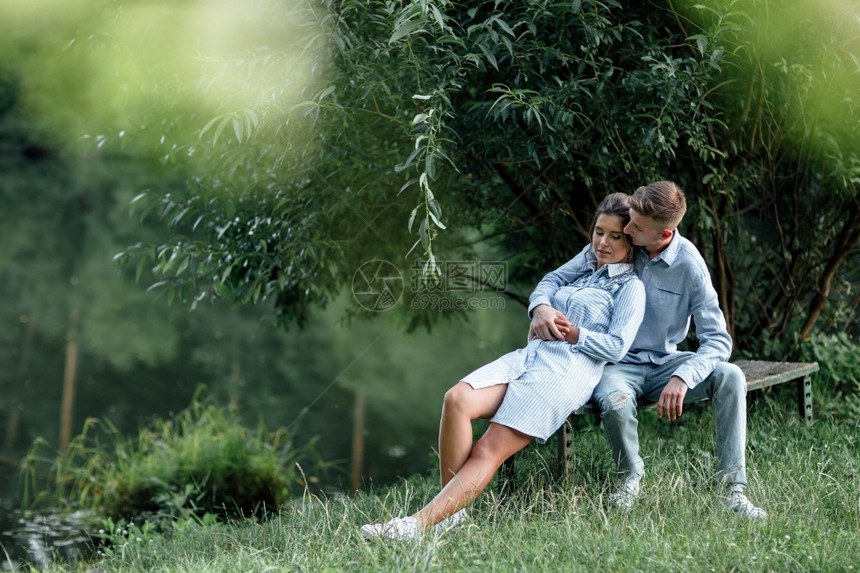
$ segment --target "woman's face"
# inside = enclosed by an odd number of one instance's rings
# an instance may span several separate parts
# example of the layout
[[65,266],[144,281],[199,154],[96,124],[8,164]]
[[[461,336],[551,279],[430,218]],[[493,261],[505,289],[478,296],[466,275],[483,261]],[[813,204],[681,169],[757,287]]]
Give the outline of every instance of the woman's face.
[[623,220],[618,216],[604,213],[598,216],[592,235],[592,247],[598,263],[598,268],[603,265],[622,262],[626,260],[630,250],[627,239],[623,231]]

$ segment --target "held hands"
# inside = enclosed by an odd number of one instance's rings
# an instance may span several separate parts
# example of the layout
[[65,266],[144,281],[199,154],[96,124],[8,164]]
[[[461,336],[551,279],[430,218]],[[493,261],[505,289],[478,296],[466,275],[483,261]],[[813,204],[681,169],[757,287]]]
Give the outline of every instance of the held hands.
[[566,329],[566,333],[563,339],[571,344],[577,344],[579,339],[579,328],[574,326],[565,318],[556,321],[557,326],[563,322]]
[[538,305],[532,312],[532,321],[529,330],[529,339],[554,340],[565,340],[572,344],[577,344],[579,336],[579,329],[571,324],[563,313],[547,305]]
[[657,403],[657,409],[658,417],[663,418],[665,414],[666,421],[672,421],[681,416],[683,408],[683,401],[688,389],[686,383],[679,376],[672,376],[670,380],[663,390]]
[[532,320],[529,329],[528,339],[550,340],[564,340],[569,331],[572,326],[566,318],[564,314],[548,305],[543,304],[534,308],[532,312]]

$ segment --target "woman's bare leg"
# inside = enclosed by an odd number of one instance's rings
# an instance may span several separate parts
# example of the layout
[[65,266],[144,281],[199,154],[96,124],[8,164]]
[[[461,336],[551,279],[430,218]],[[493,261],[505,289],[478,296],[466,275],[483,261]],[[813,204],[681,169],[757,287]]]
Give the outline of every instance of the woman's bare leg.
[[463,466],[469,457],[473,444],[472,421],[478,419],[490,419],[498,409],[504,397],[507,387],[506,383],[475,390],[468,384],[461,381],[446,392],[444,399],[440,424],[439,437],[440,470],[441,486],[444,488],[452,478]]
[[531,442],[534,438],[506,426],[492,423],[486,433],[475,445],[467,459],[455,476],[448,482],[431,502],[414,515],[421,527],[428,529],[467,505],[483,491],[503,462]]

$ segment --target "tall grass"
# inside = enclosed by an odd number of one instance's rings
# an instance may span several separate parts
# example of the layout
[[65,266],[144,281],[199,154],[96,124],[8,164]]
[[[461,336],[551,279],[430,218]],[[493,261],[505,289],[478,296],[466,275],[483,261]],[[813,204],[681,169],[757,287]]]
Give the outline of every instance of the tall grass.
[[757,402],[749,419],[749,496],[769,512],[765,521],[749,521],[732,516],[718,502],[718,492],[709,484],[713,466],[711,417],[706,407],[680,424],[665,424],[642,413],[643,450],[648,468],[641,498],[628,514],[606,504],[611,485],[609,454],[601,431],[585,428],[576,435],[577,467],[565,480],[551,479],[553,451],[548,447],[532,447],[519,489],[501,501],[492,488],[474,504],[467,525],[413,544],[363,540],[358,531],[359,525],[413,512],[436,493],[436,477],[412,477],[395,485],[349,496],[322,498],[307,494],[284,505],[275,517],[265,522],[215,523],[181,520],[171,535],[149,535],[136,530],[102,554],[96,566],[104,570],[193,572],[206,571],[822,571],[851,571],[860,568],[860,438],[857,420],[821,418],[807,428],[787,400],[764,399]]
[[[34,504],[89,511],[95,520],[151,522],[160,524],[180,517],[212,515],[229,518],[258,516],[277,511],[278,507],[302,490],[303,479],[296,462],[308,461],[307,467],[320,468],[312,456],[312,444],[296,446],[283,430],[269,432],[262,424],[253,429],[247,428],[229,408],[215,406],[199,393],[187,409],[169,418],[155,420],[140,431],[136,439],[124,438],[109,421],[88,420],[82,433],[73,439],[67,451],[54,457],[43,455],[45,444],[38,442],[23,463],[28,495],[35,493]],[[47,480],[39,480],[39,468],[49,475]]]

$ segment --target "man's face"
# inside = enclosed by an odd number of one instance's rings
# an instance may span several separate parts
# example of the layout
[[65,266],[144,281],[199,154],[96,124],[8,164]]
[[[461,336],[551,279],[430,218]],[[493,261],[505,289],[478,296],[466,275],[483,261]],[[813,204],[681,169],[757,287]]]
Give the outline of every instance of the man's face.
[[664,227],[655,221],[651,217],[642,215],[630,208],[630,222],[624,227],[624,232],[629,235],[635,245],[643,247],[647,250],[651,247],[659,246],[664,239]]

